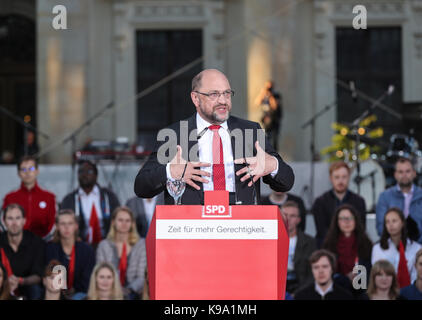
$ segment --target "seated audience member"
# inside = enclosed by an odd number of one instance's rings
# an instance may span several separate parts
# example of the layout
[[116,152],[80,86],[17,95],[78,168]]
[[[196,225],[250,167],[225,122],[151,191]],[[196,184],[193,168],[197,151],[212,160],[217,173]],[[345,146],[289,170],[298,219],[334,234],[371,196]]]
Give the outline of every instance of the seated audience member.
[[413,181],[416,177],[416,172],[412,163],[409,159],[401,158],[396,162],[394,176],[397,184],[382,192],[379,197],[376,208],[376,227],[379,236],[383,233],[384,215],[390,208],[395,207],[400,209],[403,213],[406,220],[408,233],[409,238],[422,244],[422,188],[414,184]]
[[311,211],[313,214],[317,233],[316,237],[317,241],[317,246],[320,248],[329,228],[334,214],[337,207],[343,204],[351,204],[356,210],[364,229],[366,225],[366,207],[365,200],[359,195],[348,190],[350,175],[350,170],[348,166],[345,162],[340,161],[331,164],[329,169],[330,181],[333,188],[320,196],[315,200]]
[[399,295],[399,289],[396,275],[394,267],[389,261],[385,260],[378,260],[373,266],[370,275],[369,283],[368,287],[367,294],[370,300],[393,300],[402,299]]
[[133,197],[127,201],[126,206],[130,208],[134,215],[136,223],[138,233],[142,238],[146,238],[147,232],[153,216],[155,209],[156,205],[164,205],[164,193],[161,193],[156,196],[152,198],[145,198]]
[[24,209],[18,204],[9,204],[4,211],[4,220],[7,232],[0,234],[0,249],[1,261],[6,269],[8,277],[8,281],[12,292],[16,292],[19,296],[23,295],[25,298],[35,300],[41,298],[42,293],[42,289],[40,284],[43,271],[45,252],[45,243],[39,237],[27,230],[22,230],[26,222]]
[[120,205],[118,198],[113,192],[105,188],[100,187],[97,183],[98,170],[95,164],[87,160],[79,162],[78,174],[79,188],[65,196],[60,206],[60,209],[70,209],[74,211],[78,220],[79,228],[79,233],[82,239],[95,247],[107,234],[109,230],[111,212]]
[[336,264],[335,256],[327,250],[322,249],[314,252],[309,259],[311,266],[314,279],[314,283],[311,284],[298,291],[295,295],[295,300],[353,300],[353,296],[347,290],[336,284],[334,282],[332,278]]
[[61,265],[60,261],[55,260],[51,260],[46,267],[44,273],[43,279],[43,283],[45,290],[44,300],[67,300],[63,294],[63,290],[64,284],[62,283],[60,278],[55,278],[60,276],[60,272],[55,272],[54,268]]
[[410,300],[422,300],[422,249],[421,249],[416,253],[415,260],[415,266],[417,274],[417,278],[414,283],[408,286],[401,289],[400,293],[405,299]]
[[335,212],[330,228],[323,244],[323,248],[328,250],[335,254],[337,258],[337,274],[333,277],[337,283],[357,294],[363,294],[358,290],[353,290],[352,283],[354,276],[353,271],[354,265],[364,265],[369,274],[371,266],[371,259],[372,243],[363,228],[356,210],[352,205],[345,204],[338,207]]
[[298,205],[300,216],[300,222],[298,226],[298,228],[302,231],[304,231],[306,227],[306,209],[303,200],[299,197],[290,193],[273,191],[272,192],[269,196],[261,198],[261,204],[264,205],[276,205],[280,207],[280,210],[283,204],[284,204],[288,201],[293,201],[297,203]]
[[11,295],[11,292],[8,280],[7,272],[5,268],[1,262],[0,264],[0,300],[15,300],[14,296]]
[[19,178],[20,178],[21,182],[20,188],[15,191],[9,193],[5,196],[2,208],[6,208],[10,204],[15,203],[19,204],[24,208],[26,215],[26,222],[23,230],[28,230],[47,241],[50,240],[54,231],[54,222],[56,211],[56,202],[54,194],[40,188],[37,182],[37,178],[39,173],[37,159],[28,155],[19,160],[17,165]]
[[299,207],[297,203],[293,201],[288,201],[280,208],[287,219],[289,238],[289,251],[288,266],[286,290],[291,294],[292,294],[299,288],[312,282],[312,274],[308,259],[312,253],[316,248],[315,240],[306,234],[298,228],[301,218],[299,214]]
[[383,231],[379,243],[375,244],[372,251],[372,264],[379,260],[384,259],[389,261],[394,266],[397,273],[398,281],[400,288],[407,286],[416,280],[415,258],[416,252],[422,248],[420,244],[409,239],[407,235],[407,229],[405,219],[402,211],[398,208],[390,208],[384,216],[384,224]]
[[88,291],[87,300],[123,300],[123,295],[122,288],[119,281],[117,272],[111,264],[106,262],[102,262],[95,266],[91,276],[90,283]]
[[112,215],[111,225],[109,233],[106,239],[100,242],[97,251],[96,263],[105,262],[109,262],[118,270],[120,281],[126,299],[139,299],[144,285],[146,262],[146,255],[145,240],[139,236],[136,230],[136,225],[132,211],[126,207],[117,207]]
[[67,297],[79,300],[83,298],[86,294],[88,289],[90,276],[95,263],[95,254],[93,248],[89,245],[81,241],[78,237],[78,226],[75,214],[71,209],[59,210],[56,220],[56,231],[52,242],[47,244],[46,253],[46,262],[50,261],[54,259],[59,261],[67,270],[67,289],[65,293]]

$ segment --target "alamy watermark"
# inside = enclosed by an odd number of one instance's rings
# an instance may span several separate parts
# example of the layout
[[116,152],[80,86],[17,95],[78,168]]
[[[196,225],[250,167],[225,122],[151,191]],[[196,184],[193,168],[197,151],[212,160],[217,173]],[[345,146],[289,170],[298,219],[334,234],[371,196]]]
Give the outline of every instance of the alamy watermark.
[[353,28],[357,30],[362,29],[367,29],[367,10],[365,6],[363,5],[357,5],[353,7],[353,14],[357,14],[354,18],[352,24],[353,24]]

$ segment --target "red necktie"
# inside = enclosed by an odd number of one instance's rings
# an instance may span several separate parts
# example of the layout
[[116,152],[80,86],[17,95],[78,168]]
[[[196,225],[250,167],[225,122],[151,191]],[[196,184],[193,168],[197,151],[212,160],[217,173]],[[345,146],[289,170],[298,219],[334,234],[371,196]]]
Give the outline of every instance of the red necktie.
[[91,235],[92,235],[91,239],[89,239],[91,243],[95,245],[99,243],[102,239],[101,230],[99,221],[95,205],[93,203],[92,207],[90,219],[89,223],[91,230]]
[[411,285],[410,284],[410,277],[407,265],[407,261],[405,255],[404,246],[402,242],[400,240],[399,249],[400,256],[399,260],[397,276],[400,289],[401,288]]
[[212,125],[208,128],[213,131],[213,143],[212,147],[213,159],[213,174],[214,190],[226,190],[225,181],[225,176],[224,159],[222,141],[220,136],[217,130],[222,126],[216,125]]
[[122,252],[119,265],[120,281],[122,286],[126,285],[125,284],[126,275],[127,265],[127,255],[126,244],[125,242],[123,243]]
[[9,260],[5,253],[3,248],[0,249],[1,255],[1,261],[6,270],[7,274],[8,278],[9,277],[14,274],[13,273]]
[[68,289],[71,289],[73,286],[74,278],[75,260],[75,245],[73,245],[73,246],[69,263],[69,268],[68,285]]

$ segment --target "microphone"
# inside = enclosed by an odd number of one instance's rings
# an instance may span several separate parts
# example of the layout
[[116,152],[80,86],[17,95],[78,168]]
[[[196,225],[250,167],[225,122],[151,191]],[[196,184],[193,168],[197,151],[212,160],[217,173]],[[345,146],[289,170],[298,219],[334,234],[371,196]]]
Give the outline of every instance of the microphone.
[[208,129],[208,127],[205,127],[197,136],[197,140],[199,140],[205,133]]
[[354,81],[350,81],[349,84],[349,86],[351,93],[352,98],[355,103],[357,100],[357,94]]

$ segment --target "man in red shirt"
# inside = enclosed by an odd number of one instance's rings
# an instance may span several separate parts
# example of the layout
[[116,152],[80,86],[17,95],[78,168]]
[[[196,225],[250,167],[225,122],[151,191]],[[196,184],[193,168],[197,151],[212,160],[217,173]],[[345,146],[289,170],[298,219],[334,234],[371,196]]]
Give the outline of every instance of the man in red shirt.
[[[2,209],[6,208],[9,204],[16,203],[21,205],[24,209],[26,213],[26,222],[24,226],[24,230],[28,230],[32,232],[47,241],[51,239],[54,231],[56,210],[56,202],[54,194],[40,188],[37,183],[37,177],[39,173],[37,159],[31,156],[24,156],[18,163],[18,174],[22,182],[20,188],[7,194],[4,199]],[[3,215],[0,222],[4,225]]]

